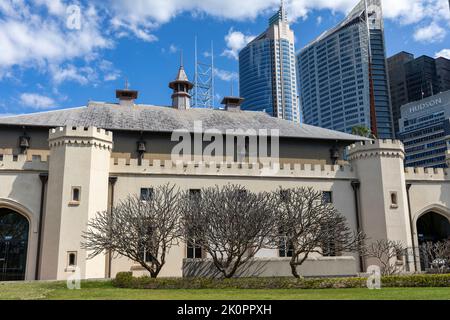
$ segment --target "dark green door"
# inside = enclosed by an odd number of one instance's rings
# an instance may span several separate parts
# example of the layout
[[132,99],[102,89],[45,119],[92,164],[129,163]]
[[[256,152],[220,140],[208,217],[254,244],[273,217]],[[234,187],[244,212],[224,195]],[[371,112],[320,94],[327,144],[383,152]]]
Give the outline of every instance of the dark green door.
[[27,219],[21,215],[11,210],[3,208],[0,208],[0,281],[16,281],[25,280],[26,263],[28,242],[29,227],[29,223]]

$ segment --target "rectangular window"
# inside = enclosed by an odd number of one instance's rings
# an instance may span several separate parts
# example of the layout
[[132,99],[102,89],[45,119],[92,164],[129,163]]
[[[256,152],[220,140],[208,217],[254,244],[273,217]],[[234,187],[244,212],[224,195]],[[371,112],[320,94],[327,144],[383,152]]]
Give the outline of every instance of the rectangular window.
[[398,208],[398,197],[397,192],[391,192],[390,194],[391,208],[395,209]]
[[325,191],[325,193],[324,191],[322,195],[323,201],[324,203],[331,204],[333,203],[333,199],[332,192],[330,191]]
[[72,187],[71,192],[71,196],[69,205],[73,206],[77,206],[80,204],[81,200],[81,187]]
[[76,267],[77,265],[77,252],[68,252],[67,261],[68,268],[69,267]]
[[141,188],[140,193],[140,200],[143,201],[147,201],[151,199],[153,195],[153,188]]
[[144,262],[148,263],[152,262],[152,256],[150,250],[144,249],[143,249],[141,254],[141,258]]
[[283,257],[284,258],[293,256],[293,247],[291,242],[287,241],[286,237],[281,235],[280,240],[279,253],[279,257]]
[[200,243],[194,239],[190,239],[187,244],[187,258],[190,259],[202,259],[203,257],[203,251]]

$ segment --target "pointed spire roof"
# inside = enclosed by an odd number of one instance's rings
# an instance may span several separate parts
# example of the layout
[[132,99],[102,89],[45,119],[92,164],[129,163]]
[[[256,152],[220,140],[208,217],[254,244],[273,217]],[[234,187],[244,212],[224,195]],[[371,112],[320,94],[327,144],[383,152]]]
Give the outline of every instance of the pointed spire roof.
[[183,66],[180,66],[180,68],[178,72],[177,77],[175,80],[178,81],[189,81],[189,80]]
[[169,87],[172,89],[176,89],[176,85],[181,83],[187,85],[187,86],[189,90],[193,88],[194,86],[194,84],[190,82],[186,73],[183,66],[181,65],[178,72],[176,79],[169,84]]

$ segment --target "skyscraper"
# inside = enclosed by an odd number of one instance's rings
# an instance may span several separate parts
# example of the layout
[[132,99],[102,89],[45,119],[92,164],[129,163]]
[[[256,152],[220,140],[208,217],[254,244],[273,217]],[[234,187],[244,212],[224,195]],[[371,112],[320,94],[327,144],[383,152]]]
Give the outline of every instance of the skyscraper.
[[422,56],[415,58],[411,53],[401,52],[389,58],[388,62],[390,86],[392,101],[393,115],[396,135],[399,131],[399,121],[401,116],[400,109],[405,104],[421,100],[445,91],[450,90],[450,60],[442,57],[435,59],[428,56]]
[[289,25],[284,5],[282,4],[279,11],[269,20],[269,28],[246,46],[239,54],[239,63],[240,95],[245,99],[242,105],[242,110],[264,111],[275,117],[276,117],[300,123],[300,110],[298,102],[296,69],[295,62],[294,34]]
[[383,19],[382,15],[381,0],[362,0],[357,5],[341,23],[334,28],[324,33],[300,51],[297,57],[301,103],[305,123],[346,132],[351,132],[354,126],[367,126],[378,138],[392,138],[394,134],[386,60]]
[[436,59],[436,66],[439,83],[441,93],[447,90],[450,90],[450,60],[443,57],[440,57]]
[[388,68],[390,83],[390,89],[392,105],[392,109],[394,122],[394,131],[396,135],[399,131],[400,107],[405,104],[409,103],[408,94],[408,89],[406,75],[405,64],[410,61],[414,60],[414,55],[410,53],[403,51],[397,54],[396,54],[388,59]]

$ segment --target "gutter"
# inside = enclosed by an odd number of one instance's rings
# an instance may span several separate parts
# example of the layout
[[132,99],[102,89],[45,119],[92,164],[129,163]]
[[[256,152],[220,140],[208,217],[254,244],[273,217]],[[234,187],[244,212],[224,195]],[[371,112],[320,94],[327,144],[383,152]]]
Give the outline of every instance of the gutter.
[[48,173],[40,173],[39,177],[41,181],[41,190],[40,209],[39,224],[38,243],[36,259],[35,276],[35,280],[39,280],[40,278],[40,272],[41,256],[42,246],[41,241],[42,243],[43,223],[44,213],[45,191],[48,180]]
[[[354,192],[354,199],[356,215],[356,220],[357,228],[358,232],[362,231],[361,220],[359,206],[359,200],[358,202],[359,196],[359,191],[361,183],[358,181],[352,181],[351,184],[352,187]],[[364,260],[360,253],[359,252],[360,272],[365,272]]]
[[[115,185],[118,179],[118,177],[109,177],[109,184],[111,185],[111,189],[110,208],[110,213],[112,217],[113,215],[114,200],[115,190]],[[108,255],[108,273],[107,275],[108,279],[111,279],[112,271],[111,273],[112,265],[112,254],[111,250],[109,250]]]
[[410,184],[406,184],[407,196],[408,205],[409,221],[410,230],[412,243],[413,257],[414,266],[416,270],[415,269],[416,272],[419,271],[420,267],[418,268],[417,264],[416,249],[415,245],[414,236],[413,229],[414,231],[413,224],[411,213],[411,207],[410,194],[410,190],[412,186],[412,184],[408,183]]

